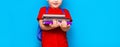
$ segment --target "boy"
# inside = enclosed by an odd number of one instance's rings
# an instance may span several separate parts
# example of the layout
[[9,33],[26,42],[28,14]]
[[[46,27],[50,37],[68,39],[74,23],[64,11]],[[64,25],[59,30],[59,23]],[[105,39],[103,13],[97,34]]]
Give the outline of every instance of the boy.
[[[44,26],[42,18],[43,14],[46,14],[47,7],[42,7],[40,10],[39,14],[37,18],[37,19],[39,22],[40,26],[42,30],[42,47],[68,47],[68,44],[66,36],[66,32],[69,30],[70,26],[70,24],[69,26],[65,20],[62,20],[62,22],[58,22],[57,19],[53,19],[53,24],[45,25]],[[62,0],[47,0],[49,4],[48,10],[48,14],[63,14],[63,13],[61,9],[62,8],[59,8],[62,3]],[[71,20],[69,21],[72,21],[71,17],[67,9],[64,9],[64,13],[66,18],[69,19]]]

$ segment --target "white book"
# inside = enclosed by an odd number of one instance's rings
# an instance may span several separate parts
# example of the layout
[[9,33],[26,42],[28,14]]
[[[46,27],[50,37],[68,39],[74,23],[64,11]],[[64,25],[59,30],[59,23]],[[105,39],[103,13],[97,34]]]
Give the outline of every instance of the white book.
[[[56,19],[59,21],[66,20],[66,21],[70,21],[70,19]],[[43,19],[43,21],[53,21],[53,19]]]
[[50,18],[48,17],[53,18],[65,18],[65,15],[63,14],[43,14],[43,17],[41,18]]

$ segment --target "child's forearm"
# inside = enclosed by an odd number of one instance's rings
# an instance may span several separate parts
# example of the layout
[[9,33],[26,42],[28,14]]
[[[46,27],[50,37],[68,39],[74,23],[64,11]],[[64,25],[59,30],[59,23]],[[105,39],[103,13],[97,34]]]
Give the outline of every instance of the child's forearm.
[[43,20],[39,20],[39,23],[42,30],[48,30],[55,29],[49,26],[45,26],[43,23]]

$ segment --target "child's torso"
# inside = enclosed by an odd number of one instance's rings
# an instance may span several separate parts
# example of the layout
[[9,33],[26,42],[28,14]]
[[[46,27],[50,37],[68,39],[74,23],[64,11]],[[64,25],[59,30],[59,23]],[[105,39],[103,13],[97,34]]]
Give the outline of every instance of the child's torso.
[[[45,31],[44,30],[42,31],[42,45],[43,45],[43,47],[45,46],[49,46],[49,47],[51,46],[51,47],[54,47],[54,46],[57,47],[59,46],[62,47],[62,46],[66,46],[67,47],[69,45],[67,44],[66,32],[64,32],[60,29],[60,27],[51,30]],[[48,9],[48,14],[63,14],[62,10],[60,8],[54,9],[53,8],[50,8]],[[45,11],[44,13],[46,13]],[[45,10],[46,11],[46,10]]]

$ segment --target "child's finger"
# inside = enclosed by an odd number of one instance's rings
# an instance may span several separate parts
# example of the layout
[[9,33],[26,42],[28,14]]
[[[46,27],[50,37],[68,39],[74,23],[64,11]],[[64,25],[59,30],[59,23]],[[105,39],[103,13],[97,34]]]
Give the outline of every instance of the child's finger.
[[57,23],[60,27],[61,23],[60,22]]
[[52,27],[52,24],[51,23],[48,25]]
[[70,27],[72,25],[68,24],[67,27]]
[[51,23],[48,25],[53,25]]

